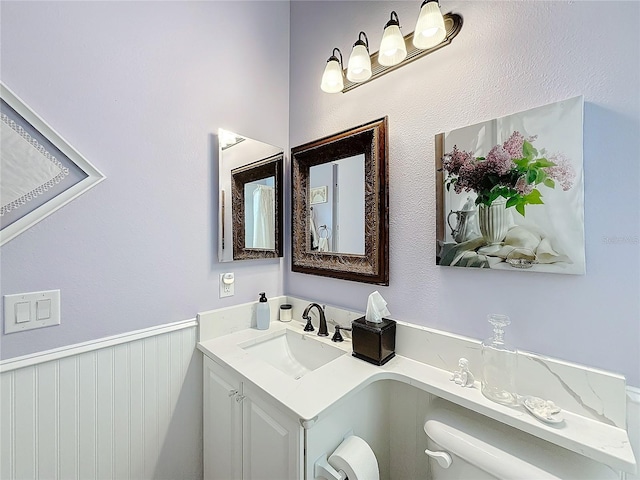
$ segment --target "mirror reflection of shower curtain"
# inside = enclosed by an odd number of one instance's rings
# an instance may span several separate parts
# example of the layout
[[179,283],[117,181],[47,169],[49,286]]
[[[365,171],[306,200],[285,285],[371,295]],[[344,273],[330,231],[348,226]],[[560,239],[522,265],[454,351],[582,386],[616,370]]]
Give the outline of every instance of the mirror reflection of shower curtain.
[[253,248],[270,249],[275,249],[275,204],[274,187],[263,185],[258,185],[253,194],[253,211],[254,221]]

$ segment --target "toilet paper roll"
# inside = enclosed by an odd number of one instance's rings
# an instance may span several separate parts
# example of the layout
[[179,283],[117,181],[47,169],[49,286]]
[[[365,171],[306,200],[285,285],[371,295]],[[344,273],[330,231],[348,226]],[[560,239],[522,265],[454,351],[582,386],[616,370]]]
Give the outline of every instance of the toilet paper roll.
[[352,435],[345,439],[328,459],[329,464],[338,471],[342,470],[347,476],[349,480],[379,480],[379,472],[377,460],[374,453],[369,445],[362,438]]

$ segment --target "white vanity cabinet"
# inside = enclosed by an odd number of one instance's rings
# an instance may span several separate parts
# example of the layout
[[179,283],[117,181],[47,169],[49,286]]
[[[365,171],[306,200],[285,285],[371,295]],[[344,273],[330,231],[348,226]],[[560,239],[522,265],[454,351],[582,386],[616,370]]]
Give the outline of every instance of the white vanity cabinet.
[[204,392],[203,411],[204,429],[204,480],[274,480],[295,479],[302,478],[303,460],[303,430],[297,418],[287,415],[278,409],[258,391],[245,384],[237,377],[217,364],[204,355]]
[[204,394],[203,405],[204,476],[206,480],[225,480],[242,478],[242,409],[240,404],[241,398],[241,383],[210,359],[204,355],[203,373],[204,379],[203,390]]

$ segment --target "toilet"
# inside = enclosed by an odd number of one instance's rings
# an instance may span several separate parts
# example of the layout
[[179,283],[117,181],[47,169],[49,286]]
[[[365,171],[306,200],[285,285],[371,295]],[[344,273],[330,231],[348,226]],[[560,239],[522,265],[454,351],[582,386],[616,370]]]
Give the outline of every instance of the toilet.
[[428,438],[426,454],[430,456],[431,480],[554,480],[558,479],[567,480],[616,480],[620,477],[609,467],[588,458],[446,401],[439,399],[432,403],[424,425],[424,430]]

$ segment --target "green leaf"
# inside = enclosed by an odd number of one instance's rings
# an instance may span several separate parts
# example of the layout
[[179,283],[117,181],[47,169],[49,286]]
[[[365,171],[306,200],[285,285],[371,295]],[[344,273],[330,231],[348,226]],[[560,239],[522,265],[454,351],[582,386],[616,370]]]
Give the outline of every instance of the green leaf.
[[514,159],[512,160],[521,172],[522,171],[527,169],[529,162],[529,160],[525,158],[521,158],[519,159]]
[[499,185],[495,190],[498,194],[506,199],[507,199],[512,196],[511,192],[512,192],[510,188],[506,186],[502,185]]
[[550,188],[555,188],[555,183],[553,179],[547,177],[544,181],[544,185]]
[[535,181],[537,177],[537,172],[535,169],[531,169],[527,171],[526,182],[529,184],[533,184]]
[[497,185],[499,181],[499,177],[495,175],[488,175],[487,178],[491,185]]
[[513,196],[507,200],[505,208],[509,208],[513,206],[516,206],[520,201],[520,197],[518,196]]
[[545,158],[541,158],[536,160],[532,165],[538,168],[544,168],[553,166],[557,165],[553,162],[552,162]]
[[537,171],[537,176],[536,174],[535,184],[543,183],[547,176],[546,172],[543,171],[545,170],[540,169],[538,170]]
[[530,193],[523,197],[524,201],[528,204],[544,204],[544,203],[541,197],[541,193],[537,189],[533,189]]
[[526,158],[530,160],[536,157],[538,153],[537,150],[531,143],[525,140],[523,143],[523,154]]
[[517,212],[521,214],[524,218],[525,214],[525,207],[524,203],[518,203],[515,207]]

